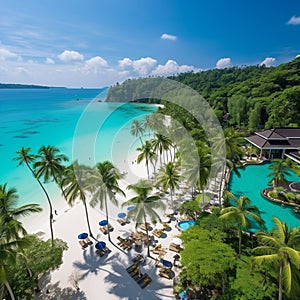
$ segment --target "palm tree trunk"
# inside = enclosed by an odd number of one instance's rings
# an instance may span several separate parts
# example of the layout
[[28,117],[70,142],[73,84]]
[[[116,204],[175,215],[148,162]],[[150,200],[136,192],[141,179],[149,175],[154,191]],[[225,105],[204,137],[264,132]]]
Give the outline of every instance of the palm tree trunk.
[[282,277],[283,268],[282,263],[280,263],[279,278],[279,287],[278,296],[278,300],[282,300],[282,292],[283,288]]
[[49,206],[49,210],[50,214],[49,218],[50,224],[50,229],[51,235],[52,247],[53,245],[54,238],[53,227],[53,209],[51,201],[49,196],[46,190],[41,182],[36,176],[33,169],[32,169],[27,161],[26,160],[26,164],[29,169],[33,175],[37,180],[39,184],[46,196]]
[[91,230],[90,225],[87,206],[85,199],[82,199],[84,205],[86,217],[88,227],[89,233],[89,234],[93,239],[94,237]]
[[106,224],[107,228],[108,239],[111,243],[111,240],[109,227],[108,223],[109,225],[108,218],[108,214],[107,199],[105,194],[105,198],[104,200],[105,204],[105,208],[106,214],[107,226]]
[[8,281],[5,281],[4,283],[6,288],[8,291],[11,298],[11,300],[15,300],[15,297],[12,290],[10,285]]
[[238,248],[239,248],[238,257],[239,259],[241,256],[241,247],[242,235],[242,231],[239,227],[238,232],[239,243]]
[[149,169],[149,163],[147,158],[146,160],[146,164],[147,172],[148,180],[150,180]]
[[150,251],[149,238],[148,225],[147,227],[146,215],[144,210],[143,208],[144,220],[146,230],[147,242],[147,256],[151,258]]

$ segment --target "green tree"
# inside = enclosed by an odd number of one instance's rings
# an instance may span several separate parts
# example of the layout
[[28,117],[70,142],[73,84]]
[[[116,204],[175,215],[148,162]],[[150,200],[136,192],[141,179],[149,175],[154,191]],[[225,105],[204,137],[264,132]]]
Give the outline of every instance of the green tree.
[[[118,169],[109,161],[103,161],[105,162],[98,163],[96,167],[96,177],[94,181],[95,184],[91,187],[92,194],[92,198],[90,202],[91,207],[95,207],[99,202],[101,211],[105,206],[106,219],[109,223],[108,205],[107,200],[109,199],[111,203],[117,206],[118,202],[116,198],[116,194],[122,194],[125,198],[125,194],[120,188],[118,182],[122,177]],[[111,240],[110,233],[108,229],[108,238],[110,242]]]
[[[12,275],[12,287],[18,299],[32,299],[32,293],[33,289],[37,292],[41,291],[39,283],[48,272],[59,268],[63,262],[63,252],[68,249],[67,243],[60,239],[55,239],[52,248],[50,240],[45,241],[40,238],[40,234],[36,235],[30,235],[26,238],[29,240],[28,246],[24,247],[22,256],[17,256],[14,264],[10,266]],[[29,277],[24,262],[24,257],[26,258],[26,262],[30,267],[31,273]]]
[[135,184],[127,186],[127,189],[132,190],[136,195],[136,196],[123,203],[121,207],[132,205],[135,207],[129,212],[127,218],[136,220],[136,227],[143,223],[145,224],[147,239],[147,254],[149,258],[150,256],[149,239],[149,235],[147,223],[147,216],[149,217],[152,223],[156,223],[161,218],[156,210],[160,209],[164,210],[166,205],[161,201],[159,196],[155,195],[149,195],[153,188],[152,183],[148,181],[144,180],[140,180]]
[[[60,181],[65,168],[63,163],[68,161],[68,158],[64,155],[60,153],[59,149],[53,146],[47,145],[49,146],[42,146],[38,152],[38,156],[36,156],[36,160],[34,164],[35,175],[39,178],[43,177],[45,183],[52,181],[53,180],[61,189]],[[64,194],[62,189],[63,196],[66,198]]]
[[280,185],[281,184],[287,182],[286,176],[290,175],[291,167],[291,165],[290,160],[276,159],[274,159],[272,164],[268,168],[272,171],[266,176],[271,177],[270,183],[272,184],[274,189]]
[[39,184],[46,196],[48,202],[49,208],[49,221],[51,236],[51,240],[53,241],[54,239],[53,226],[53,208],[51,200],[48,193],[39,179],[36,175],[35,172],[31,166],[35,161],[36,157],[36,155],[30,153],[31,149],[32,148],[26,148],[22,147],[19,151],[15,152],[19,155],[12,160],[17,161],[18,161],[18,166],[25,164]]
[[153,139],[151,141],[153,148],[154,151],[159,155],[160,161],[160,166],[162,166],[162,159],[163,153],[169,150],[172,144],[172,141],[167,137],[162,134],[156,133]]
[[198,286],[207,295],[212,296],[208,294],[213,287],[219,289],[224,295],[229,284],[229,275],[235,268],[236,263],[234,250],[228,245],[222,242],[224,234],[215,228],[213,231],[203,229],[196,225],[181,234],[181,238],[184,243],[184,248],[181,254],[182,271],[179,276],[183,282],[188,282],[193,286]]
[[42,208],[37,204],[28,204],[17,207],[18,200],[19,198],[17,194],[17,190],[13,187],[14,188],[7,188],[7,183],[0,185],[0,214],[4,221],[4,222],[8,222],[13,219],[17,220],[20,217],[27,216],[33,213],[41,212]]
[[142,146],[137,148],[137,152],[138,150],[140,152],[139,156],[138,154],[137,163],[139,163],[144,160],[145,160],[147,171],[148,180],[150,179],[149,166],[149,161],[150,163],[152,162],[156,159],[156,155],[152,147],[151,142],[147,140]]
[[300,273],[300,235],[298,227],[290,229],[285,222],[281,222],[278,218],[274,217],[275,228],[270,233],[266,232],[258,232],[257,234],[260,244],[261,245],[252,250],[255,256],[254,261],[257,264],[267,264],[273,269],[274,267],[278,268],[278,272],[276,272],[276,278],[278,275],[278,299],[281,300],[283,295],[283,291],[285,291],[287,295],[293,299],[297,299],[300,293],[299,277]]
[[253,109],[251,109],[249,117],[249,124],[248,126],[250,131],[254,131],[258,129],[259,129],[259,125],[261,124],[261,117],[262,105],[260,102],[256,102]]
[[251,229],[251,221],[257,223],[262,226],[264,222],[260,215],[259,209],[255,206],[250,206],[251,200],[243,195],[238,200],[234,195],[230,193],[230,197],[234,204],[234,206],[227,207],[222,209],[221,212],[220,219],[228,219],[233,221],[237,228],[238,232],[239,245],[238,248],[238,257],[240,258],[241,254],[242,232],[244,230]]
[[174,208],[174,202],[173,197],[175,190],[179,188],[179,186],[180,176],[176,166],[173,162],[168,162],[161,167],[157,176],[156,185],[161,185],[166,192],[168,188],[170,192],[171,202],[172,207]]
[[91,230],[86,199],[87,201],[87,195],[92,185],[90,178],[94,173],[91,168],[83,165],[79,165],[77,160],[75,162],[66,168],[62,177],[61,185],[64,192],[66,196],[67,202],[69,205],[73,206],[76,200],[80,199],[84,206],[87,223],[90,237],[94,237]]
[[134,136],[139,138],[142,145],[143,145],[143,142],[142,137],[144,133],[145,129],[142,122],[138,120],[137,121],[136,119],[132,121],[132,125],[130,131],[130,133]]

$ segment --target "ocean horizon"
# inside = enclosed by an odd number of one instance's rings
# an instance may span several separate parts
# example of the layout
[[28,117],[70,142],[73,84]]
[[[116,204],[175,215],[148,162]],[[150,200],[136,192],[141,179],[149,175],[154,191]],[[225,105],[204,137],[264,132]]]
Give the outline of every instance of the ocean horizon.
[[[157,110],[155,106],[145,104],[123,103],[114,103],[104,102],[109,88],[95,89],[82,89],[50,88],[48,89],[0,89],[0,132],[1,136],[0,147],[1,166],[0,171],[0,185],[6,183],[9,188],[13,187],[17,189],[19,197],[19,205],[30,203],[37,203],[46,208],[46,199],[37,182],[30,173],[26,166],[17,166],[18,162],[12,160],[17,156],[16,152],[22,147],[31,148],[33,154],[37,154],[38,149],[42,146],[53,145],[69,158],[69,163],[77,159],[81,164],[93,166],[98,162],[109,160],[116,164],[127,157],[140,145],[138,139],[130,134],[132,119],[139,119]],[[46,183],[46,188],[54,202],[60,195],[60,191],[54,183]]]

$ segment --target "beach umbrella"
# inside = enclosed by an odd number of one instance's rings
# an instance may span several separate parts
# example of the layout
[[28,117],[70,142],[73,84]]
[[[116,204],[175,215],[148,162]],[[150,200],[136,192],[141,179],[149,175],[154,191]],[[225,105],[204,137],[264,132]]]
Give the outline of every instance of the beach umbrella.
[[95,246],[96,249],[101,250],[105,248],[106,247],[106,243],[102,241],[100,241],[96,243]]
[[161,221],[164,223],[168,223],[170,220],[170,218],[166,216],[162,216],[164,217],[161,217]]
[[126,209],[129,211],[133,210],[135,207],[136,206],[130,206]]
[[165,213],[166,215],[170,215],[174,214],[174,210],[170,208],[166,209]]
[[177,237],[173,239],[172,242],[173,243],[176,245],[181,245],[182,241],[180,238]]
[[78,239],[86,239],[88,236],[88,234],[86,233],[81,233],[78,235]]
[[122,212],[121,212],[117,215],[119,216],[117,217],[122,219],[126,217],[126,213]]
[[156,228],[159,230],[165,229],[164,228],[163,224],[159,223],[156,225]]
[[161,257],[160,261],[163,265],[164,266],[168,268],[171,268],[173,266],[172,262],[169,261],[162,258]]
[[109,224],[108,223],[107,220],[103,220],[99,222],[100,227],[101,226],[105,226]]

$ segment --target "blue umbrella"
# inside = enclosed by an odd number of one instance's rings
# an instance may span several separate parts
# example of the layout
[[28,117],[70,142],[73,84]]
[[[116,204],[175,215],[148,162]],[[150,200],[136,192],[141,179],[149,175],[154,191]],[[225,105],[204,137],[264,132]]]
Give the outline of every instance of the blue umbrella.
[[165,260],[161,258],[160,261],[163,265],[164,266],[170,268],[173,266],[172,262],[171,262],[167,260]]
[[126,217],[126,213],[122,212],[121,212],[117,215],[119,216],[117,217],[122,219]]
[[81,233],[78,235],[78,239],[86,239],[88,236],[88,234],[86,233]]
[[103,220],[99,222],[100,227],[101,226],[105,226],[109,224],[108,223],[107,220]]
[[136,206],[130,206],[126,209],[129,211],[133,210],[135,207]]
[[101,250],[105,248],[106,247],[106,243],[102,241],[100,241],[96,243],[95,246],[96,249]]

